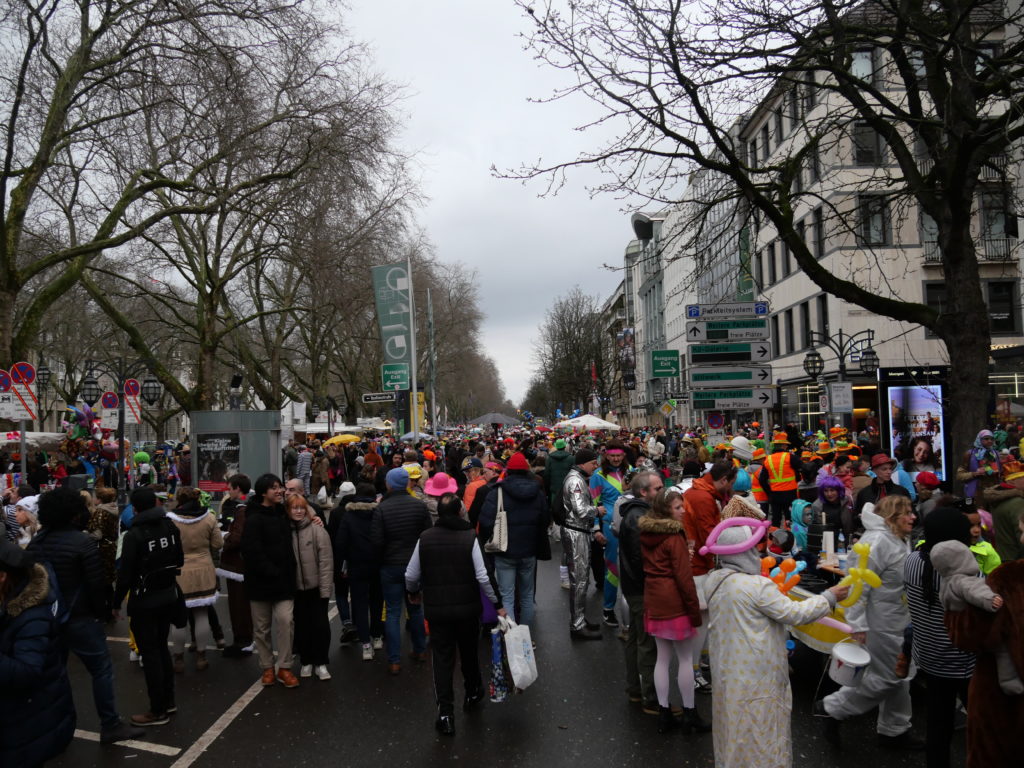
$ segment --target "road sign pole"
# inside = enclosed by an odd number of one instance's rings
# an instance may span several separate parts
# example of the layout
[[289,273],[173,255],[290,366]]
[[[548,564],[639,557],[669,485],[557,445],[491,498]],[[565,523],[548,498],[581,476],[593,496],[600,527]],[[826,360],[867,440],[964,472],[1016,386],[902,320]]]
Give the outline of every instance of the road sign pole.
[[26,436],[26,431],[27,421],[23,418],[19,422],[20,441],[19,439],[21,478],[21,484],[27,483],[27,458],[26,453],[27,449]]

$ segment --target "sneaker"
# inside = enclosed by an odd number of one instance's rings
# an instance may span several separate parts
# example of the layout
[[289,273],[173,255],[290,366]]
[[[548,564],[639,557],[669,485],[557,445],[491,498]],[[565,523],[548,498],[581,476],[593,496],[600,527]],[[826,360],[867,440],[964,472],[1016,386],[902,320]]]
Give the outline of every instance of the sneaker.
[[255,650],[255,645],[254,641],[248,645],[241,648],[242,653],[249,654],[253,653]]
[[372,661],[374,657],[374,651],[372,645],[368,643],[362,645],[362,660],[367,661]]
[[451,736],[455,734],[455,729],[453,716],[449,715],[443,715],[438,717],[435,723],[436,730],[441,734]]
[[696,691],[703,694],[712,694],[712,685],[704,675],[702,671],[698,670],[694,674],[694,682]]
[[133,650],[130,650],[129,657],[129,661],[133,663],[141,661],[141,654]]
[[276,680],[274,672],[274,669],[271,667],[263,670],[261,680],[262,686],[273,686]]
[[282,668],[277,671],[276,679],[280,682],[287,688],[294,688],[299,686],[299,681],[289,669]]
[[168,723],[170,719],[167,713],[157,713],[147,712],[143,714],[132,715],[130,721],[132,725],[142,727],[163,725]]
[[313,671],[313,665],[302,665],[300,669],[300,678],[308,678],[312,677]]
[[177,704],[172,703],[167,707],[166,711],[169,715],[177,713],[178,709],[176,705]]
[[373,637],[371,641],[372,643],[372,648],[375,650],[379,650],[383,649],[383,645],[384,645],[382,637]]
[[603,621],[605,625],[612,627],[619,627],[619,623],[615,615],[615,610],[604,610],[603,615]]
[[603,640],[603,635],[598,630],[594,630],[587,628],[579,630],[570,629],[570,637],[575,640]]
[[897,736],[878,735],[878,742],[881,747],[891,750],[914,751],[923,751],[925,748],[925,741],[915,736],[909,730]]
[[466,693],[464,698],[463,707],[463,711],[470,711],[476,708],[478,704],[482,701],[485,695],[485,690],[480,688],[475,691]]
[[100,735],[100,743],[105,744],[114,743],[127,740],[141,738],[145,732],[142,728],[128,725],[122,721],[118,721],[117,726],[102,729]]
[[316,676],[319,680],[323,681],[327,681],[331,679],[331,675],[328,670],[326,665],[316,665],[314,671]]
[[569,580],[568,579],[565,579],[561,580],[561,588],[566,590],[570,589],[571,585]]

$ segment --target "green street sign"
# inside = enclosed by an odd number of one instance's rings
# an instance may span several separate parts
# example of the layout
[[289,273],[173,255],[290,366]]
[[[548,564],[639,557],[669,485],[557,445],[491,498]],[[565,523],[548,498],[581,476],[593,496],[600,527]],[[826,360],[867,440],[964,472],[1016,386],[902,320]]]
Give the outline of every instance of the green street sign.
[[768,366],[698,366],[688,369],[691,388],[713,388],[725,386],[760,385],[770,386],[772,382],[772,368]]
[[667,378],[678,377],[680,373],[680,354],[678,350],[652,350],[651,355],[651,376],[655,378]]
[[408,363],[388,363],[381,366],[382,389],[386,391],[401,390],[410,390],[410,368]]

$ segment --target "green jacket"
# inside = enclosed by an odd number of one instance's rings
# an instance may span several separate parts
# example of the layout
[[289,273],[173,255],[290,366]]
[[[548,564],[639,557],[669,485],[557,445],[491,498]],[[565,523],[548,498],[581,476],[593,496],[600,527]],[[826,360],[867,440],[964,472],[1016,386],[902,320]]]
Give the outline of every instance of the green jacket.
[[549,454],[545,470],[544,483],[550,506],[554,504],[555,495],[561,493],[565,478],[574,465],[574,457],[565,450],[555,450]]
[[1003,562],[1011,561],[1019,559],[1024,555],[1020,541],[1021,533],[1019,529],[1020,520],[1024,512],[1024,497],[1016,496],[1005,499],[991,507],[991,513],[993,518],[994,548]]

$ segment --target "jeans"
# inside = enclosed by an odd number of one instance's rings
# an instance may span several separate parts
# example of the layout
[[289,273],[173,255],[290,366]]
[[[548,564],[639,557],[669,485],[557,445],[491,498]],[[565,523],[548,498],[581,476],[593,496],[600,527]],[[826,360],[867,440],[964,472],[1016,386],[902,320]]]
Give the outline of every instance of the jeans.
[[399,664],[401,656],[401,639],[403,607],[407,608],[412,638],[413,652],[422,654],[426,649],[426,638],[422,603],[416,605],[406,603],[405,566],[381,566],[381,586],[386,608],[385,637],[389,664]]
[[95,706],[100,719],[102,730],[111,729],[117,726],[120,720],[115,703],[113,668],[103,625],[99,620],[83,617],[70,620],[64,627],[62,638],[65,663],[69,652],[73,652],[87,669],[92,679],[92,692]]
[[[503,605],[511,620],[530,626],[534,618],[535,606],[534,592],[535,588],[536,557],[511,559],[497,554],[494,559],[495,565],[495,576]],[[517,619],[515,609],[516,603],[515,599],[518,587],[520,615]]]

